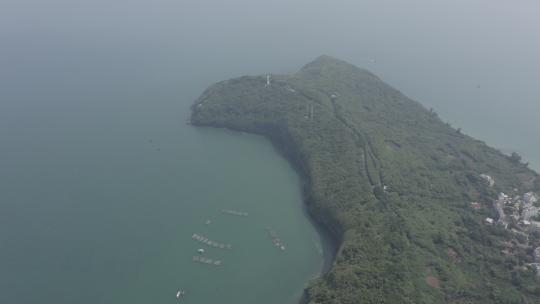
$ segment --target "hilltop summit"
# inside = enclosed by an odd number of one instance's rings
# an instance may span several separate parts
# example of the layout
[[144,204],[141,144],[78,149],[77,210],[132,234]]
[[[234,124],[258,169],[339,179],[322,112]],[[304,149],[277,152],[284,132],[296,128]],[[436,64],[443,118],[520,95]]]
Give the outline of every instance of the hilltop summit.
[[357,83],[363,81],[380,81],[380,79],[367,70],[359,68],[342,60],[326,55],[321,55],[313,61],[305,65],[298,73],[301,77],[310,78],[332,79],[332,81],[341,80],[350,83]]
[[[270,139],[291,162],[303,178],[306,204],[312,217],[331,233],[338,246],[331,269],[307,288],[307,299],[312,303],[535,303],[540,302],[540,287],[534,267],[534,248],[540,247],[539,232],[530,232],[518,223],[505,226],[494,224],[498,218],[496,204],[500,193],[540,193],[540,177],[525,165],[443,123],[435,113],[386,84],[370,72],[329,56],[321,56],[294,74],[273,76],[272,84],[268,86],[266,76],[246,76],[217,83],[206,90],[193,106],[192,121],[194,125],[220,127],[260,134]],[[489,175],[496,183],[486,183],[483,175]]]

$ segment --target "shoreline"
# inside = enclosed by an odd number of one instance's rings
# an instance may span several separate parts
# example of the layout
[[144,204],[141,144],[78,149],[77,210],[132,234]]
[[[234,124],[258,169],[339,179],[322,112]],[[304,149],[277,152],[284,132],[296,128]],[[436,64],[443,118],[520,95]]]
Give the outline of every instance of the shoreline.
[[242,132],[263,137],[271,143],[276,152],[286,160],[294,171],[298,174],[301,182],[302,200],[302,211],[308,220],[315,229],[320,239],[323,259],[323,264],[318,274],[307,281],[302,291],[302,295],[298,303],[303,304],[308,303],[307,290],[311,281],[320,278],[330,271],[333,265],[336,256],[339,250],[342,239],[337,232],[332,229],[318,218],[316,214],[309,208],[312,204],[310,201],[309,184],[310,184],[308,175],[305,171],[303,165],[299,159],[293,155],[293,151],[284,147],[282,142],[270,134],[223,125],[202,124],[191,120],[190,126],[198,128],[202,128],[225,129],[234,132]]
[[[371,302],[386,298],[399,302],[410,301],[432,303],[466,294],[468,299],[496,299],[504,302],[509,298],[495,291],[500,290],[516,291],[516,280],[508,265],[518,267],[532,257],[521,247],[516,253],[517,258],[509,260],[497,244],[506,244],[510,236],[493,230],[483,224],[486,217],[493,217],[491,209],[470,212],[469,201],[488,202],[500,192],[540,191],[540,176],[523,163],[517,155],[508,156],[442,121],[434,111],[407,97],[369,72],[337,59],[322,55],[282,82],[277,81],[272,90],[263,90],[264,79],[260,76],[244,76],[216,83],[205,90],[192,106],[192,119],[195,125],[239,131],[265,136],[300,176],[305,211],[324,244],[324,263],[319,276],[311,271],[312,280],[307,278],[303,296],[297,295],[301,303],[353,302],[359,299]],[[529,289],[509,293],[509,297],[537,301],[538,294]],[[450,272],[454,262],[450,249],[469,265]],[[427,280],[430,276],[443,279],[447,288],[435,290]],[[535,284],[533,276],[522,276],[522,284]],[[497,185],[482,183],[482,176],[488,174]],[[495,277],[484,271],[486,266],[502,275]],[[487,252],[493,258],[487,261],[476,252]],[[462,286],[466,278],[475,284]],[[540,243],[533,243],[529,246],[538,247]]]

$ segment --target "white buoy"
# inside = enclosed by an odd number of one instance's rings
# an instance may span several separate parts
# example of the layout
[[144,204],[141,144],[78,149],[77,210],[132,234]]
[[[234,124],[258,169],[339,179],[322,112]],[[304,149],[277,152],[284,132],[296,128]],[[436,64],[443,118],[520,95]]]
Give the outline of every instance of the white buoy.
[[183,298],[184,294],[185,294],[184,290],[179,290],[178,292],[177,290],[176,297],[178,299]]

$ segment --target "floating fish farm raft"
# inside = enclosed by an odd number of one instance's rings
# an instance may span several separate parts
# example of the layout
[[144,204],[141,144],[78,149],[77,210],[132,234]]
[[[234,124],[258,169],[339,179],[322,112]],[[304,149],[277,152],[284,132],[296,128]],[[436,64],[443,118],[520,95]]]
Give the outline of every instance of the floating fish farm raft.
[[211,265],[218,266],[219,266],[223,263],[219,260],[214,260],[212,259],[199,256],[193,256],[192,260],[199,263]]
[[232,215],[237,216],[247,217],[249,214],[246,212],[237,211],[225,209],[223,209],[220,211],[224,214]]
[[212,247],[217,248],[224,249],[228,249],[228,250],[232,249],[232,245],[230,244],[226,244],[217,242],[209,239],[201,235],[195,233],[195,234],[192,235],[192,239],[193,239],[200,242]]

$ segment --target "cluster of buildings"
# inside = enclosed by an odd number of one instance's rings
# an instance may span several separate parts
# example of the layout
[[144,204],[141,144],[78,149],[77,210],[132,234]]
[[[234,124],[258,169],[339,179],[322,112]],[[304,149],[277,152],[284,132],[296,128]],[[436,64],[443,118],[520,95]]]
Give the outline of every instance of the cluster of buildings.
[[[510,230],[514,235],[518,241],[517,246],[523,249],[530,248],[535,248],[533,252],[533,262],[527,265],[536,269],[538,276],[540,276],[540,244],[531,244],[529,238],[530,233],[540,232],[540,207],[537,207],[538,198],[534,192],[528,192],[521,196],[511,196],[504,193],[500,193],[497,200],[495,200],[493,204],[498,213],[499,218],[497,221],[489,217],[485,219],[486,224],[499,224]],[[509,245],[502,253],[510,254],[516,246],[506,241]]]
[[[498,213],[499,218],[497,222],[501,224],[506,228],[508,228],[509,224],[516,224],[521,231],[538,229],[540,232],[540,218],[538,218],[540,208],[535,205],[538,201],[536,194],[532,192],[528,192],[521,196],[517,195],[515,196],[511,196],[504,193],[500,193],[497,200],[494,201],[494,206]],[[486,218],[486,223],[492,224],[496,221],[490,218]]]
[[[533,255],[530,260],[532,263],[526,264],[536,269],[538,276],[540,276],[540,243],[537,241],[532,243],[528,236],[532,233],[540,233],[540,198],[535,192],[529,192],[522,195],[509,195],[501,192],[493,203],[493,206],[498,214],[498,219],[487,217],[484,222],[488,225],[500,225],[512,232],[516,241],[508,241],[503,243],[504,248],[502,252],[508,255],[515,254],[516,250],[527,251],[533,248]],[[481,174],[480,176],[491,188],[495,183],[494,179],[486,174]],[[476,210],[482,207],[482,203],[472,202],[470,207]],[[516,194],[518,189],[513,189]]]

